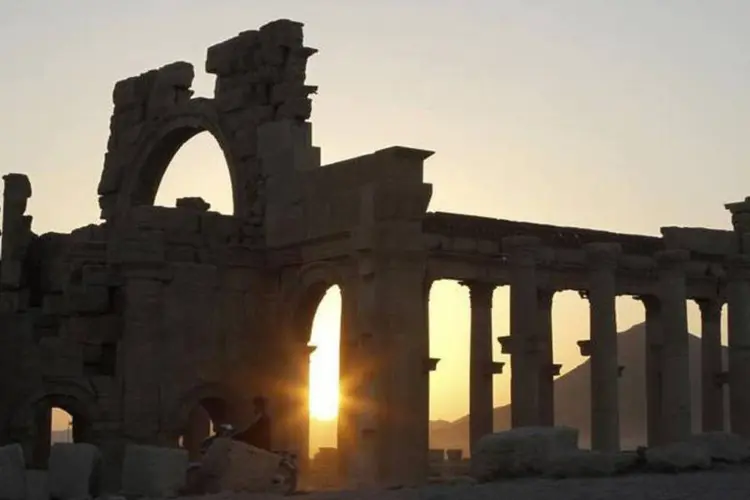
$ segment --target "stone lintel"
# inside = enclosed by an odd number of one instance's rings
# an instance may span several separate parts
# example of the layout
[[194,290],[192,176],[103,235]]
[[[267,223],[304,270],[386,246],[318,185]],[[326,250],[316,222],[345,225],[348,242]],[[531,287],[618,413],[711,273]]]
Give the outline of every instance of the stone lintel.
[[584,245],[584,249],[586,256],[586,261],[588,265],[595,269],[615,269],[617,265],[619,257],[622,253],[622,248],[620,244],[615,242],[593,242]]
[[589,340],[581,340],[577,342],[581,355],[582,356],[591,356],[591,341]]
[[508,255],[510,265],[519,265],[523,266],[530,265],[535,265],[539,255],[541,241],[538,237],[525,235],[515,235],[502,238],[502,251]]
[[687,263],[690,259],[690,252],[683,249],[672,249],[668,250],[664,250],[657,252],[654,256],[658,266],[663,269],[682,269],[685,263]]

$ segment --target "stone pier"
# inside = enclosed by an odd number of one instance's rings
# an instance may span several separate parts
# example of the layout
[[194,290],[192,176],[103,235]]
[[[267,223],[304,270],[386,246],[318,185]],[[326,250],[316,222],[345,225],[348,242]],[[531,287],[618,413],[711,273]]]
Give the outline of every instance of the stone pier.
[[703,432],[722,431],[724,427],[724,409],[723,386],[720,379],[723,371],[723,366],[721,336],[721,315],[723,303],[719,300],[698,300],[701,316],[701,390],[702,428]]
[[728,375],[730,410],[730,428],[732,432],[750,439],[750,390],[747,386],[750,382],[750,255],[738,255],[730,259],[728,296]]
[[590,306],[591,363],[591,429],[592,449],[606,451],[618,451],[620,446],[619,434],[618,381],[619,373],[615,301],[616,297],[616,274],[617,260],[621,250],[620,245],[605,243],[592,243],[585,246],[589,270],[588,295]]
[[554,364],[554,351],[552,317],[552,304],[555,291],[541,288],[538,291],[539,331],[539,335],[541,351],[539,382],[539,424],[545,426],[554,426],[555,417],[554,412],[555,407],[554,390],[554,378],[559,372],[559,366]]
[[528,312],[537,310],[538,306],[536,264],[539,241],[536,237],[518,236],[503,238],[503,247],[508,256],[508,264],[510,268],[511,392],[511,427],[533,426],[539,424],[539,344],[538,340],[539,324],[539,316]]
[[493,387],[492,324],[492,299],[495,286],[488,283],[474,282],[462,283],[469,288],[471,309],[470,358],[470,412],[469,416],[470,428],[469,433],[471,450],[480,438],[493,432]]
[[666,442],[675,442],[688,438],[691,434],[691,382],[689,360],[689,335],[687,327],[685,264],[690,256],[685,250],[665,250],[656,255],[659,271],[659,288],[661,303],[661,320],[663,343],[662,416],[664,424],[662,430]]

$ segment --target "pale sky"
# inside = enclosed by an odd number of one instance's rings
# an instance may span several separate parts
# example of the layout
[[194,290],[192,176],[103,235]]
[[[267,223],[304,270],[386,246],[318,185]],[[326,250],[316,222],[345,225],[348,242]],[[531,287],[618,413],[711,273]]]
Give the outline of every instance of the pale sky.
[[[0,137],[0,172],[27,172],[35,190],[30,205],[35,231],[66,230],[97,220],[96,190],[108,133],[113,82],[179,59],[196,64],[196,95],[210,96],[214,78],[203,73],[206,47],[282,16],[306,23],[306,44],[321,50],[310,60],[308,82],[320,87],[313,109],[314,139],[327,163],[397,144],[437,151],[426,163],[425,179],[435,185],[430,209],[655,235],[663,225],[729,227],[729,216],[722,204],[750,195],[750,142],[745,138],[750,127],[750,3],[745,0],[378,0],[312,0],[253,2],[234,0],[132,0],[125,2],[98,0],[0,0],[0,104],[3,133]],[[433,378],[432,418],[456,418],[467,412],[468,293],[456,285],[439,283],[432,292],[432,356],[443,358]],[[212,138],[199,136],[182,149],[166,176],[158,201],[169,205],[180,195],[200,195],[222,212],[232,211],[227,171]],[[574,341],[588,336],[586,303],[572,293],[555,300],[556,358],[568,370],[581,361]],[[624,328],[643,320],[643,308],[624,297],[618,302],[619,324]],[[496,294],[496,335],[507,334],[507,289]],[[496,377],[496,403],[507,402],[508,374]],[[699,334],[695,305],[690,305],[691,330]]]

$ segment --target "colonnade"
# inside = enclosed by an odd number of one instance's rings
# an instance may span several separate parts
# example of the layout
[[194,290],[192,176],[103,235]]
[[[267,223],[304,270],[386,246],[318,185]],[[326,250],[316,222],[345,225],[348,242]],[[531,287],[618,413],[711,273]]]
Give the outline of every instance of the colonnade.
[[[657,281],[652,294],[636,297],[643,302],[646,313],[646,358],[647,432],[649,446],[686,439],[692,432],[690,361],[688,346],[686,266],[690,253],[684,250],[664,250],[655,255]],[[510,336],[497,338],[511,358],[512,427],[554,425],[554,401],[553,380],[561,368],[553,362],[551,307],[555,291],[540,287],[537,276],[540,240],[529,236],[514,236],[503,239],[509,271],[510,301]],[[729,310],[729,371],[723,372],[720,327],[723,298],[696,300],[700,308],[702,325],[702,426],[705,431],[722,430],[724,426],[723,385],[729,383],[731,432],[750,437],[750,370],[746,361],[750,345],[750,258],[735,257],[728,267],[727,299]],[[591,357],[591,437],[593,450],[612,451],[620,449],[618,380],[624,367],[619,366],[615,301],[618,294],[616,272],[621,249],[617,243],[589,243],[585,247],[587,274],[586,289],[581,291],[590,306],[590,339],[579,343],[582,354]],[[461,283],[469,288],[471,301],[470,391],[470,442],[472,446],[484,435],[492,432],[493,374],[499,372],[503,365],[492,360],[492,295],[495,284],[473,281]]]

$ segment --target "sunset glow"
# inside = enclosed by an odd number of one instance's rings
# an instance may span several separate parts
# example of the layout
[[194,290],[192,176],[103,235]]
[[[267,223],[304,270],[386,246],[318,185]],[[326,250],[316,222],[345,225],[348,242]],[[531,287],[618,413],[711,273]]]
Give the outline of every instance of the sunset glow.
[[310,381],[309,400],[311,417],[318,420],[334,420],[338,414],[339,400],[339,349],[341,305],[341,295],[338,287],[332,287],[322,299],[315,316],[312,329],[310,344],[317,347],[315,351],[311,356],[310,367]]

